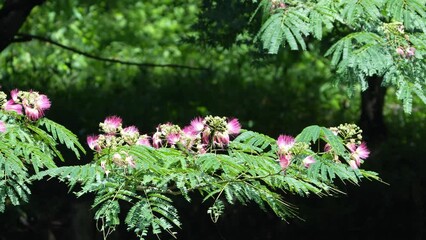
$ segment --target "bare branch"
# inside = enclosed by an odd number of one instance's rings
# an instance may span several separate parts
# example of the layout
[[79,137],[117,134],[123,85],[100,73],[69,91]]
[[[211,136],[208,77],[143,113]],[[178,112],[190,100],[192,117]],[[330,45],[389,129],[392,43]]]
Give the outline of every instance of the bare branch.
[[208,68],[200,67],[196,67],[184,65],[174,64],[159,64],[139,62],[119,60],[117,59],[101,57],[87,52],[82,51],[72,47],[64,45],[60,43],[45,37],[29,34],[19,33],[15,36],[18,37],[14,39],[14,42],[19,42],[35,40],[48,43],[59,47],[77,54],[96,60],[100,61],[113,63],[133,66],[146,67],[174,68],[186,69],[195,70],[208,70]]

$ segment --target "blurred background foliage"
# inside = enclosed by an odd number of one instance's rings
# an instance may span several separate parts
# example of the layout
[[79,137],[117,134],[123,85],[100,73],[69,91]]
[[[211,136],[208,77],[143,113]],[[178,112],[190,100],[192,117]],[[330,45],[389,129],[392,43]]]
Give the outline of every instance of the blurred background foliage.
[[[321,43],[313,41],[305,52],[285,50],[276,55],[264,55],[252,39],[259,26],[257,17],[248,22],[256,6],[250,1],[154,0],[148,1],[64,0],[60,1],[48,1],[34,9],[20,32],[43,37],[84,52],[108,59],[160,65],[152,67],[123,64],[95,60],[37,39],[12,44],[0,54],[0,81],[3,92],[18,88],[24,90],[33,89],[47,94],[53,103],[47,117],[64,125],[77,134],[84,144],[87,135],[97,131],[98,123],[109,115],[120,115],[126,125],[136,125],[142,132],[153,133],[157,124],[169,121],[178,124],[187,124],[193,117],[210,114],[237,117],[245,128],[261,132],[276,137],[280,134],[296,134],[310,124],[333,126],[343,123],[357,123],[360,113],[360,96],[347,96],[345,86],[333,84],[333,77],[328,59],[322,57],[322,44],[327,44],[327,38]],[[288,236],[295,240],[310,237],[340,239],[344,233],[346,239],[373,239],[380,236],[404,236],[408,239],[420,239],[425,236],[424,223],[424,146],[426,110],[422,103],[415,101],[412,115],[405,114],[392,89],[388,89],[384,114],[389,131],[387,139],[371,147],[372,155],[365,163],[366,168],[378,172],[389,185],[365,182],[359,188],[347,186],[347,195],[329,199],[293,199],[288,195],[289,201],[300,205],[303,220],[295,219],[287,224],[250,206],[230,208],[218,223],[212,223],[206,213],[207,209],[201,202],[181,203],[183,228],[178,235],[180,239],[277,239]],[[18,209],[10,209],[0,217],[0,239],[20,239],[31,234],[32,239],[95,239],[97,235],[94,225],[91,221],[89,201],[73,198],[60,183],[51,181],[36,184],[29,204]],[[131,239],[124,229],[114,234],[111,239]],[[160,64],[176,64],[200,68],[196,69],[165,67]],[[91,157],[78,161],[71,159],[63,164],[83,164]]]

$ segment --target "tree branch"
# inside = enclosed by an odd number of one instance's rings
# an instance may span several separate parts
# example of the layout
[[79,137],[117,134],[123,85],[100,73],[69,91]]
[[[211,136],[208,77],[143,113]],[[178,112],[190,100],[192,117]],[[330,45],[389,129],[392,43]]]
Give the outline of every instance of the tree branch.
[[82,51],[72,47],[64,45],[60,43],[45,37],[29,34],[20,33],[16,34],[16,37],[13,42],[19,42],[35,40],[48,43],[57,46],[66,50],[86,57],[92,59],[99,61],[107,62],[125,65],[144,67],[150,67],[171,68],[175,68],[195,70],[208,70],[208,68],[188,66],[187,65],[171,64],[159,64],[139,62],[127,61],[110,58],[101,57],[87,52]]
[[0,10],[0,52],[4,50],[9,44],[13,42],[13,39],[15,35],[19,30],[27,18],[33,8],[38,5],[40,5],[46,0],[6,0]]

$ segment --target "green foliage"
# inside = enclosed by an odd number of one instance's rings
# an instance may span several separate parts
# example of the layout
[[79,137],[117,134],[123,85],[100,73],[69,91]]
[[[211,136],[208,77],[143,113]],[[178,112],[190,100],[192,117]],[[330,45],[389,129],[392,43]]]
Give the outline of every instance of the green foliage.
[[333,43],[325,53],[325,56],[331,56],[331,63],[336,69],[336,80],[349,86],[350,93],[354,92],[356,84],[360,84],[363,91],[368,87],[366,78],[374,76],[383,77],[383,85],[397,88],[397,96],[403,103],[405,112],[411,113],[413,95],[417,96],[424,101],[424,88],[425,84],[423,76],[426,65],[423,58],[425,47],[417,38],[424,38],[426,31],[426,10],[425,1],[414,0],[404,1],[360,0],[342,1],[293,1],[289,3],[279,0],[264,0],[258,4],[262,7],[265,20],[259,30],[257,39],[263,43],[263,47],[268,53],[277,54],[280,46],[284,46],[288,43],[291,50],[306,49],[308,35],[320,40],[331,32],[330,38]]
[[77,136],[69,130],[63,126],[53,121],[46,118],[44,118],[40,120],[40,124],[45,126],[47,130],[52,136],[54,141],[59,141],[59,143],[64,144],[69,149],[73,151],[77,158],[80,158],[80,151],[84,153],[85,151],[83,147],[79,142]]
[[55,162],[55,157],[64,160],[61,153],[58,149],[58,142],[65,143],[65,146],[74,151],[77,157],[79,157],[79,151],[85,152],[83,148],[78,142],[77,137],[63,126],[50,120],[43,118],[36,120],[31,120],[27,115],[19,114],[14,111],[7,110],[4,103],[6,95],[0,91],[1,98],[0,123],[4,128],[0,133],[0,212],[4,211],[6,206],[10,204],[15,205],[19,205],[23,202],[27,202],[31,193],[30,186],[33,174],[39,174],[42,169],[57,169]]
[[[109,1],[90,1],[68,0],[66,1],[46,1],[42,6],[35,8],[20,32],[44,37],[81,51],[101,57],[134,62],[158,64],[171,64],[176,63],[192,65],[191,52],[197,52],[192,46],[181,44],[181,37],[191,33],[190,27],[196,20],[198,1],[171,1],[167,0],[143,2],[128,0],[116,4]],[[117,79],[123,79],[139,76],[142,71],[138,66],[129,66],[117,64],[112,64],[91,60],[79,54],[59,48],[47,43],[34,40],[20,46],[12,46],[3,52],[1,61],[11,67],[0,73],[2,79],[19,79],[23,75],[30,75],[38,81],[23,80],[19,81],[15,80],[14,87],[23,82],[29,82],[36,89],[47,88],[68,91],[70,87],[82,87],[89,88],[94,86],[106,89],[113,87]],[[122,81],[121,84],[128,86],[129,81]],[[108,71],[103,70],[108,67]]]
[[129,230],[134,230],[137,235],[141,238],[146,235],[150,228],[153,234],[159,234],[163,231],[167,231],[174,236],[172,229],[173,225],[180,226],[179,217],[176,209],[171,205],[172,201],[171,199],[161,194],[155,193],[147,193],[146,198],[142,199],[135,204],[129,211],[125,220],[125,221],[128,226]]
[[[95,153],[94,161],[88,165],[56,168],[34,160],[36,174],[30,180],[41,179],[47,176],[57,178],[68,183],[78,196],[94,194],[95,219],[105,238],[121,223],[118,216],[124,212],[123,204],[131,206],[124,223],[141,238],[164,232],[174,235],[172,227],[180,225],[178,213],[173,206],[174,196],[181,196],[190,202],[192,193],[200,193],[211,207],[208,212],[215,221],[225,211],[225,204],[246,204],[253,202],[266,211],[273,210],[282,220],[296,215],[295,206],[285,201],[286,194],[296,194],[304,197],[314,194],[321,196],[333,195],[339,192],[334,183],[337,178],[357,184],[362,177],[378,179],[373,173],[348,167],[351,156],[343,139],[335,136],[326,128],[314,126],[306,129],[299,135],[292,162],[287,169],[280,166],[276,139],[251,131],[245,131],[223,148],[211,149],[206,153],[200,154],[180,146],[156,148],[141,146],[122,146],[104,149]],[[259,81],[269,80],[271,89],[279,89],[289,85],[300,90],[306,90],[307,86],[281,80],[283,71],[296,79],[303,78],[316,71],[303,64],[294,64],[281,68],[283,64],[302,57],[315,64],[323,64],[315,54],[291,55],[262,63],[278,66],[252,69],[252,62],[241,63],[253,49],[246,45],[225,51],[220,48],[200,51],[199,47],[180,43],[181,35],[194,34],[188,27],[194,20],[197,2],[188,5],[163,1],[154,1],[150,3],[136,3],[130,0],[118,3],[87,1],[69,11],[56,11],[56,7],[64,3],[48,2],[44,7],[35,10],[32,19],[23,30],[50,38],[88,52],[114,58],[158,62],[181,61],[192,65],[194,58],[199,63],[221,69],[213,74],[218,76],[213,84],[217,84],[217,79],[239,80],[243,87],[258,89]],[[86,90],[91,100],[103,90],[112,94],[104,97],[117,104],[122,96],[134,92],[138,97],[150,90],[155,98],[145,97],[152,102],[163,102],[155,93],[167,91],[158,90],[168,79],[167,71],[147,71],[134,67],[93,62],[77,54],[32,42],[22,47],[10,46],[2,60],[8,67],[1,72],[2,79],[28,75],[40,80],[33,84],[60,90],[61,99],[70,98],[73,104],[90,111],[111,112],[113,107],[99,99],[104,105],[85,99],[83,94],[77,99],[68,96],[70,89]],[[347,7],[344,18],[334,10],[341,6],[333,1],[322,1],[305,9],[303,5],[291,4],[289,9],[277,9],[272,12],[274,17],[257,36],[271,53],[278,52],[281,41],[292,49],[308,50],[309,34],[321,40],[335,24],[352,19],[353,26],[357,24]],[[37,127],[29,127],[42,141],[54,146],[58,142],[63,143],[78,156],[82,148],[72,133],[48,120],[39,119]],[[354,69],[370,73],[363,60],[367,58],[362,51],[358,51],[367,40],[353,38],[349,41],[355,49],[350,51],[355,60],[341,65],[341,69],[354,65]],[[170,75],[176,78],[176,85],[181,87],[187,83],[180,80],[189,77],[192,93],[179,93],[173,102],[186,101],[187,95],[199,94],[195,79],[207,77],[211,72],[194,76],[178,72]],[[270,96],[259,98],[259,94],[251,99],[246,96],[240,99],[249,103],[270,102]],[[169,104],[167,108],[152,107],[176,115],[184,115]],[[116,162],[116,153],[131,158],[134,163]],[[197,102],[191,103],[199,112],[206,113],[211,109]],[[303,160],[310,155],[317,161],[308,168],[304,166]],[[334,152],[321,152],[319,146],[327,143],[332,146]],[[215,97],[229,87],[218,85],[213,92]],[[63,160],[61,153],[55,148],[50,148],[50,153]],[[26,149],[37,154],[38,144],[26,144],[33,146]],[[234,67],[241,65],[241,72],[231,74]],[[373,54],[377,49],[366,49],[365,54]],[[226,32],[218,32],[218,36],[227,36]],[[216,58],[221,60],[220,65],[212,61]],[[307,69],[311,69],[308,74],[299,75]],[[79,1],[69,0],[67,6]],[[177,26],[184,18],[185,25]],[[312,82],[324,76],[319,74]],[[313,97],[303,95],[304,100]],[[246,40],[246,35],[237,37]],[[380,65],[374,71],[382,70]],[[279,31],[274,31],[274,27],[279,27]],[[362,9],[354,12],[359,15]],[[298,114],[295,118],[304,118]],[[233,90],[232,95],[239,93]]]
[[[238,128],[236,120],[229,120],[225,129],[220,126],[225,118],[207,116],[202,122],[196,119],[182,132],[177,125],[167,124],[160,124],[152,138],[155,148],[145,143],[141,145],[130,139],[120,124],[110,128],[106,125],[115,118],[108,117],[100,126],[101,130],[108,134],[88,137],[88,143],[96,153],[92,162],[82,166],[71,166],[45,170],[36,175],[37,178],[54,177],[66,182],[79,197],[90,193],[96,195],[92,207],[96,210],[94,218],[105,238],[121,224],[119,215],[123,211],[122,204],[131,204],[130,209],[125,214],[124,224],[141,239],[145,239],[153,234],[158,235],[164,232],[175,236],[174,227],[181,227],[178,210],[173,206],[174,198],[179,196],[191,202],[192,197],[191,193],[198,193],[203,197],[203,201],[211,206],[207,212],[215,223],[225,210],[225,204],[247,204],[253,202],[265,211],[271,211],[284,220],[297,215],[296,207],[285,199],[288,193],[306,197],[312,194],[320,196],[332,196],[341,192],[335,184],[336,178],[342,181],[357,184],[364,178],[380,180],[376,173],[363,170],[350,164],[353,160],[366,157],[352,149],[349,144],[358,144],[362,140],[356,125],[342,125],[337,128],[328,128],[316,126],[307,127],[291,142],[289,147],[282,147],[283,143],[261,133],[244,130],[230,142],[223,140],[223,134],[235,134]],[[176,133],[180,134],[180,141],[172,143],[168,140]],[[202,130],[199,126],[197,135],[192,135],[196,125],[195,121],[203,125]],[[322,151],[319,146],[330,145],[329,149]],[[284,155],[289,161],[287,165],[282,164]],[[146,135],[135,134],[135,138],[139,136],[146,140]],[[192,140],[190,146],[186,140],[189,135]],[[306,159],[312,159],[312,165],[307,165]],[[196,145],[199,139],[203,145]],[[201,146],[205,148],[201,151],[197,148]],[[164,133],[165,139],[160,138]]]
[[283,13],[279,12],[274,14],[264,23],[259,31],[258,36],[263,44],[263,48],[268,50],[268,53],[276,54],[278,52],[280,44],[285,44],[286,41],[292,50],[298,50],[300,46],[301,50],[306,50],[306,45],[304,37],[308,35],[310,31],[308,22],[309,18],[307,17],[305,12],[296,8]]

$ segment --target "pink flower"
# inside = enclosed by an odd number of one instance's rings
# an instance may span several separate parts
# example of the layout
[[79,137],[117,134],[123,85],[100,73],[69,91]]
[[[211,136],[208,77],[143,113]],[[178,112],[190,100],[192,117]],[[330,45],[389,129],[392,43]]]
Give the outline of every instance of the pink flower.
[[100,151],[100,146],[99,146],[97,141],[99,137],[100,136],[91,135],[89,136],[87,136],[87,143],[90,149],[97,151]]
[[403,57],[405,57],[405,52],[403,48],[402,47],[398,47],[396,50],[397,54]]
[[42,112],[49,109],[51,107],[51,103],[47,96],[43,94],[40,94],[37,100],[36,99],[36,103],[37,109],[41,110],[41,112]]
[[204,144],[208,144],[210,140],[211,131],[210,128],[207,127],[207,129],[206,127],[202,133],[202,141]]
[[136,144],[137,145],[151,146],[149,139],[149,136],[145,134],[140,136],[139,137],[137,141]]
[[173,145],[177,143],[180,139],[180,134],[175,133],[171,133],[166,136],[166,137],[168,144]]
[[287,135],[280,135],[277,140],[278,147],[279,149],[279,153],[281,154],[286,153],[293,147],[295,143],[295,139],[291,136]]
[[199,154],[203,154],[207,153],[207,150],[205,145],[203,144],[198,144],[196,147],[198,151]]
[[410,47],[406,49],[406,54],[407,58],[413,57],[415,55],[416,49],[414,47]]
[[42,115],[36,108],[26,107],[24,105],[25,115],[31,120],[35,120],[40,119],[38,118],[42,117]]
[[358,169],[359,165],[355,162],[357,161],[351,160],[350,159],[349,164],[352,169]]
[[284,170],[290,165],[291,155],[280,155],[279,159],[279,163],[283,170]]
[[215,137],[214,142],[221,147],[228,145],[230,140],[229,137],[228,133],[218,133],[220,132],[216,133]]
[[7,111],[13,111],[17,113],[22,115],[23,114],[22,105],[18,104],[14,104],[16,103],[12,100],[9,100],[5,103],[4,108]]
[[125,128],[124,128],[121,133],[123,136],[123,134],[126,135],[132,136],[140,134],[139,133],[139,131],[137,127],[133,126],[129,126]]
[[[23,98],[22,100],[22,104],[24,108],[25,112],[25,113],[30,120],[36,120],[40,118],[44,115],[44,111],[49,109],[51,105],[50,101],[47,97],[47,96],[34,91],[29,91],[31,92],[26,92],[24,100]],[[13,95],[11,92],[12,98],[14,98]]]
[[303,163],[306,168],[309,168],[311,164],[312,165],[314,162],[315,164],[315,159],[311,156],[309,156],[303,159]]
[[139,135],[139,131],[137,127],[133,126],[129,126],[123,129],[122,129],[120,133],[124,140],[125,141],[129,144],[133,144],[138,141]]
[[355,146],[357,145],[353,143],[348,144],[347,146],[351,152],[351,156],[355,161],[356,165],[359,167],[362,161],[363,160],[369,157],[370,152],[367,147],[365,142],[362,142],[359,146]]
[[182,130],[183,134],[187,137],[190,138],[194,138],[196,137],[198,133],[197,132],[192,125],[191,125],[184,127]]
[[283,9],[286,8],[286,4],[282,2],[279,3],[279,8]]
[[16,103],[18,103],[19,102],[18,95],[20,91],[17,89],[13,89],[12,91],[11,89],[11,94],[12,100]]
[[122,119],[120,117],[116,116],[111,116],[107,117],[104,121],[104,123],[112,126],[117,128],[118,127],[122,124]]
[[162,147],[161,133],[160,132],[156,132],[153,136],[152,138],[153,144],[153,145],[155,148],[159,148]]
[[328,142],[324,147],[324,151],[327,152],[331,151],[331,149],[332,149],[330,144]]
[[121,126],[122,124],[122,120],[120,117],[116,116],[110,116],[106,118],[102,124],[101,122],[101,127],[104,132],[108,134],[113,134],[117,132]]
[[190,125],[182,129],[182,135],[180,139],[180,143],[188,149],[191,149],[195,143],[197,141],[201,140],[200,136],[201,135],[195,132],[194,133],[193,127]]
[[193,119],[190,124],[192,127],[193,131],[195,131],[197,133],[201,132],[204,128],[204,119],[200,117],[196,117],[198,118]]
[[227,127],[228,134],[232,135],[233,134],[239,134],[240,130],[241,130],[241,126],[238,120],[239,119],[234,118],[229,121],[228,120]]
[[5,132],[6,130],[6,124],[2,121],[0,119],[0,132]]

